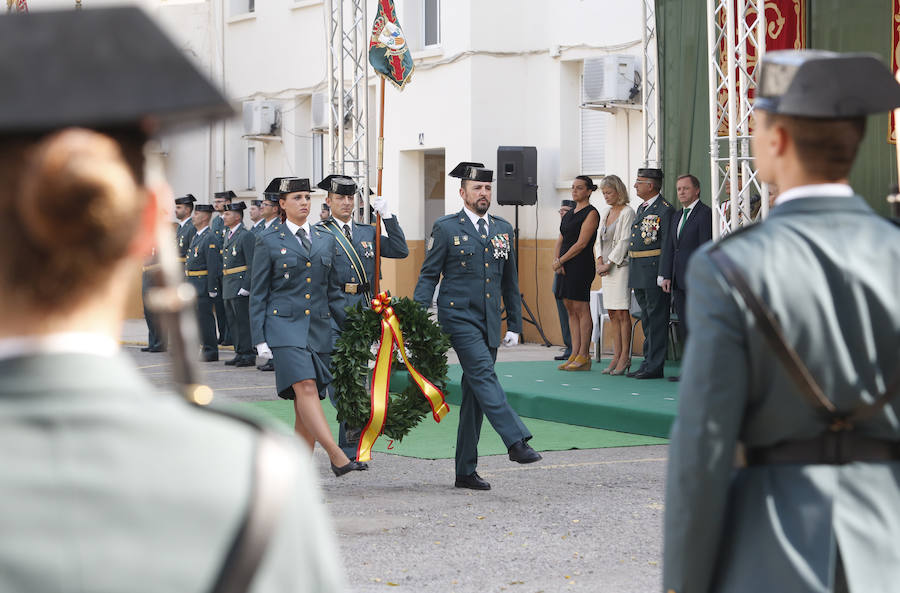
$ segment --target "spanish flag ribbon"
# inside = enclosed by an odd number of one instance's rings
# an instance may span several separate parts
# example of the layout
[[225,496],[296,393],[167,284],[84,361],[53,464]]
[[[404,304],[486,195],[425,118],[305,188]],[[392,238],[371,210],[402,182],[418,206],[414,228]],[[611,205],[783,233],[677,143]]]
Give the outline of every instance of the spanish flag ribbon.
[[439,422],[449,413],[449,407],[445,401],[443,393],[412,366],[407,356],[399,320],[390,304],[390,295],[384,291],[372,300],[372,309],[382,316],[381,322],[382,332],[371,383],[371,407],[370,418],[360,438],[356,460],[365,461],[371,460],[371,451],[385,424],[389,397],[389,387],[394,348],[398,348],[408,371],[423,394],[430,403],[435,421]]

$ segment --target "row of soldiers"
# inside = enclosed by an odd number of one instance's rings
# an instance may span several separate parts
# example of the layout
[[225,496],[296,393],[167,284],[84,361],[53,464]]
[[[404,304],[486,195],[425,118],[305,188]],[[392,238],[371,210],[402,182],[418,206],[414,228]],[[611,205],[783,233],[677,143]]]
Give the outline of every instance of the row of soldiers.
[[[250,226],[244,226],[245,202],[237,200],[233,191],[215,192],[213,204],[200,204],[191,193],[175,199],[175,230],[179,259],[184,265],[186,279],[197,292],[196,311],[201,341],[200,360],[210,362],[219,360],[219,345],[234,345],[235,355],[224,364],[239,367],[256,366],[257,353],[251,333],[249,306],[254,249],[262,235],[280,231],[283,224],[279,199],[290,192],[311,192],[310,180],[293,177],[276,177],[267,185],[262,200],[250,200]],[[316,185],[327,192],[326,203],[331,216],[324,216],[317,226],[339,237],[341,251],[333,259],[340,280],[345,307],[366,306],[371,302],[375,269],[375,226],[355,221],[357,185],[351,178],[331,174]],[[390,212],[384,197],[374,197],[371,208],[381,216],[386,234],[381,236],[381,256],[399,259],[407,257],[409,252],[405,236],[396,217]],[[152,312],[144,307],[148,330],[148,345],[142,351],[161,352],[166,350],[165,339]],[[341,425],[338,443],[351,458],[355,458],[359,429]],[[143,287],[145,292],[152,284],[155,262],[144,267]],[[256,367],[263,371],[274,371],[274,362],[270,359]],[[342,330],[335,321],[333,329],[335,340]],[[335,395],[331,389],[328,396],[335,402]]]

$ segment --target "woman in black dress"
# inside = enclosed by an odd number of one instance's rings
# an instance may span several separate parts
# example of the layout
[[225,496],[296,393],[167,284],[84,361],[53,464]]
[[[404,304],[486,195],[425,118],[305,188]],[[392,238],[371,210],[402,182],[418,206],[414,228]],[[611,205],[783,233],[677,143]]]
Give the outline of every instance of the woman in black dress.
[[576,371],[586,371],[591,369],[591,360],[589,352],[592,324],[589,302],[591,285],[596,272],[593,250],[599,224],[599,213],[590,203],[590,196],[597,187],[589,176],[579,175],[573,182],[571,194],[576,206],[562,218],[555,251],[556,257],[553,262],[555,272],[561,275],[557,284],[558,296],[562,297],[568,314],[572,347],[572,356],[557,368],[561,370]]

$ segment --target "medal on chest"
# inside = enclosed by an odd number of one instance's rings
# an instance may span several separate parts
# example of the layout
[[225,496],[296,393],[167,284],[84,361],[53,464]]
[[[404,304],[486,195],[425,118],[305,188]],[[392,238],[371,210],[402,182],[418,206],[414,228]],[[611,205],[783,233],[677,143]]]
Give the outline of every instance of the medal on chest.
[[645,245],[649,245],[656,241],[658,237],[658,233],[660,225],[660,217],[657,215],[650,215],[643,218],[640,225],[642,238]]
[[236,246],[233,246],[232,249],[232,256],[236,256]]
[[199,251],[197,246],[195,246],[194,251],[194,257],[198,257]]
[[372,242],[360,242],[360,244],[363,249],[363,256],[367,258],[374,258],[374,250]]
[[493,255],[495,259],[508,259],[510,250],[510,242],[508,233],[504,233],[502,234],[498,234],[491,238],[491,244],[494,249]]

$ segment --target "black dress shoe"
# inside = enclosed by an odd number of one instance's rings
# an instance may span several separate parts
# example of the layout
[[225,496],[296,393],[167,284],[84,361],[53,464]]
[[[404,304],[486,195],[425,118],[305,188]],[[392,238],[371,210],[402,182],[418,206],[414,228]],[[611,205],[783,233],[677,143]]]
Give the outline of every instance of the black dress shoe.
[[668,377],[668,381],[673,382],[679,382],[680,380],[680,376],[674,376],[672,377]]
[[149,347],[143,347],[139,350],[142,352],[150,352],[151,350],[151,348]]
[[218,352],[214,354],[201,354],[200,358],[201,362],[214,362],[219,360]]
[[567,360],[571,355],[571,353],[568,354],[564,353],[554,357],[554,360],[558,361]]
[[634,375],[634,378],[639,379],[658,379],[664,377],[663,370],[661,369],[654,372],[640,372]]
[[238,363],[240,359],[237,357],[235,357],[231,359],[224,362],[225,365],[230,366],[234,366]]
[[234,364],[235,367],[251,367],[256,365],[255,359],[247,358],[242,358],[237,360]]
[[637,370],[626,373],[625,377],[635,378],[638,374],[642,374],[644,372],[643,369],[639,368]]
[[543,457],[538,453],[523,440],[519,440],[511,445],[508,450],[510,460],[523,464],[532,463],[540,460]]
[[490,484],[484,480],[475,471],[471,475],[465,476],[456,475],[455,486],[457,488],[466,488],[476,490],[490,490],[491,488]]
[[332,462],[331,468],[336,477],[340,477],[351,471],[363,471],[368,469],[368,465],[365,463],[352,460],[349,463],[341,467],[337,467]]
[[257,369],[261,371],[274,371],[274,365],[271,359],[262,365],[257,365]]

